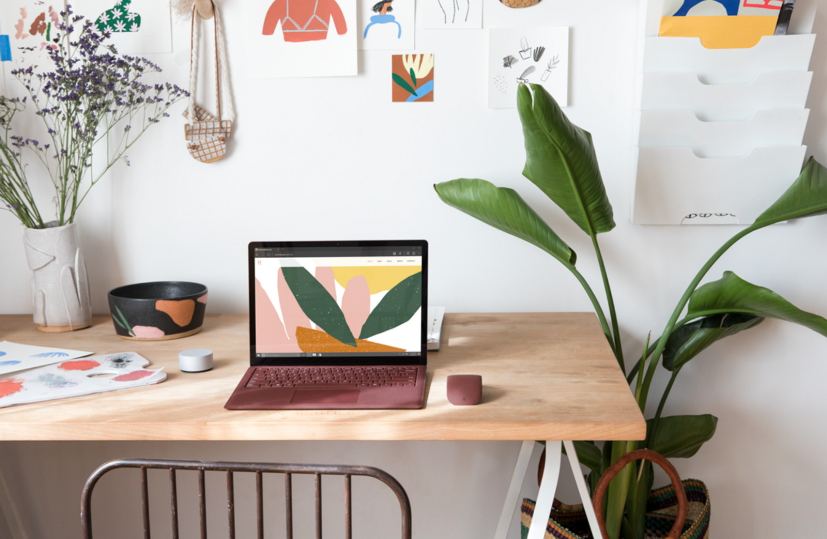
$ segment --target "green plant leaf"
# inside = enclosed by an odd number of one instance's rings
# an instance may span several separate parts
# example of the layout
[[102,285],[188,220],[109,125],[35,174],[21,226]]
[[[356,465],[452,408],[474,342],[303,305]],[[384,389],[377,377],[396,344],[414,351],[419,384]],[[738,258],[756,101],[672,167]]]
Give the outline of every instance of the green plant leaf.
[[757,218],[753,226],[758,227],[768,226],[775,223],[801,218],[819,215],[827,213],[827,169],[811,157],[804,167],[800,176],[784,194],[769,208]]
[[[668,458],[688,458],[694,456],[704,443],[712,438],[716,430],[718,418],[712,415],[706,414],[702,415],[688,415],[661,417],[657,425],[653,438],[648,447]],[[647,420],[648,428],[652,428],[653,419]]]
[[359,339],[367,339],[378,334],[396,327],[406,322],[421,308],[422,300],[422,273],[420,272],[408,277],[388,291],[369,315],[362,328]]
[[570,122],[554,99],[540,84],[520,84],[518,91],[518,108],[523,127],[526,152],[526,162],[523,174],[538,187],[568,215],[581,229],[591,236],[612,230],[615,226],[613,211],[605,190],[593,144],[591,134]]
[[392,78],[395,83],[414,96],[418,96],[414,88],[403,78],[399,75],[393,72]]
[[409,70],[410,77],[413,84],[415,87],[417,84],[417,78],[414,69],[411,67]]
[[725,313],[706,317],[684,325],[677,329],[670,335],[663,353],[663,366],[668,370],[673,371],[681,367],[717,341],[751,328],[763,321],[764,317],[739,313]]
[[595,443],[590,441],[575,441],[574,446],[580,463],[599,475],[603,469],[602,459],[603,461],[602,453]]
[[436,192],[445,203],[462,211],[498,229],[528,242],[544,250],[566,265],[574,265],[576,261],[576,254],[513,189],[500,188],[487,181],[479,179],[457,179],[435,185]]
[[722,279],[702,285],[693,293],[688,306],[688,317],[693,318],[728,313],[737,313],[759,317],[780,319],[802,325],[827,337],[827,319],[817,315],[801,310],[781,296],[769,289],[752,284],[742,279],[732,272],[725,272]]
[[345,344],[355,347],[356,341],[350,330],[343,313],[336,301],[318,280],[303,267],[284,267],[282,271],[286,282],[303,312],[316,324],[330,335]]

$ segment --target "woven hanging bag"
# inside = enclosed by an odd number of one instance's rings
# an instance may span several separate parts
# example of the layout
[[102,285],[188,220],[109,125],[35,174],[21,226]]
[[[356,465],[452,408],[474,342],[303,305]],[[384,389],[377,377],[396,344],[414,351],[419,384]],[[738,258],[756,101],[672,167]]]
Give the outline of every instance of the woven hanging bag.
[[[648,497],[644,536],[647,539],[708,539],[711,508],[709,494],[705,485],[700,481],[691,479],[681,481],[673,467],[660,454],[647,450],[640,450],[627,454],[622,458],[602,476],[595,492],[595,509],[601,526],[605,527],[602,514],[602,501],[609,483],[626,464],[635,460],[649,460],[663,466],[672,480],[671,485],[651,491]],[[582,505],[567,505],[555,500],[547,525],[545,539],[592,539],[587,517]],[[524,499],[521,508],[522,539],[526,539],[536,503],[529,499]]]
[[[185,138],[188,150],[193,158],[204,163],[212,163],[223,159],[227,153],[227,144],[233,132],[234,116],[227,63],[224,35],[220,14],[217,7],[213,1],[214,20],[215,72],[216,104],[217,114],[213,114],[197,102],[199,46],[200,40],[199,29],[201,20],[194,5],[192,11],[190,79],[190,103],[185,115],[188,120],[185,126]],[[224,104],[225,96],[227,100],[226,112]]]

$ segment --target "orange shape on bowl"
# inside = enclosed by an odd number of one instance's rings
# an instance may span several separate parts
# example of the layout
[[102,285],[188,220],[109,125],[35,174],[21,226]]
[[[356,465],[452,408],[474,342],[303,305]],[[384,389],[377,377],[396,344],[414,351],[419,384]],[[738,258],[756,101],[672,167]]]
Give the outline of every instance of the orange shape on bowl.
[[184,300],[156,300],[156,310],[163,312],[169,316],[178,327],[185,327],[191,323],[195,310],[195,301],[191,299]]

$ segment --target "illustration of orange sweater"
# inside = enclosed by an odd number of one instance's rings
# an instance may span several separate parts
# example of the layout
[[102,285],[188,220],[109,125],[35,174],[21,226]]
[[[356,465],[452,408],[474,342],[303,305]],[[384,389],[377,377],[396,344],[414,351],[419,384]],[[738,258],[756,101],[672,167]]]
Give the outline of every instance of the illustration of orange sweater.
[[267,11],[263,27],[263,35],[273,35],[280,20],[284,39],[289,42],[299,42],[321,40],[326,40],[331,17],[339,35],[345,34],[347,30],[345,18],[336,0],[275,0]]

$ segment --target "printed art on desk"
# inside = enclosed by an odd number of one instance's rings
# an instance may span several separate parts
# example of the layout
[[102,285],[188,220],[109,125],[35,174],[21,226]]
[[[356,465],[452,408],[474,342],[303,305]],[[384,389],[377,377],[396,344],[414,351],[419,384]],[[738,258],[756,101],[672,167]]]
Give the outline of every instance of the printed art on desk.
[[269,259],[257,264],[255,273],[256,319],[256,353],[385,353],[418,352],[421,347],[421,325],[422,267],[417,265],[401,266],[289,266],[287,260]]

